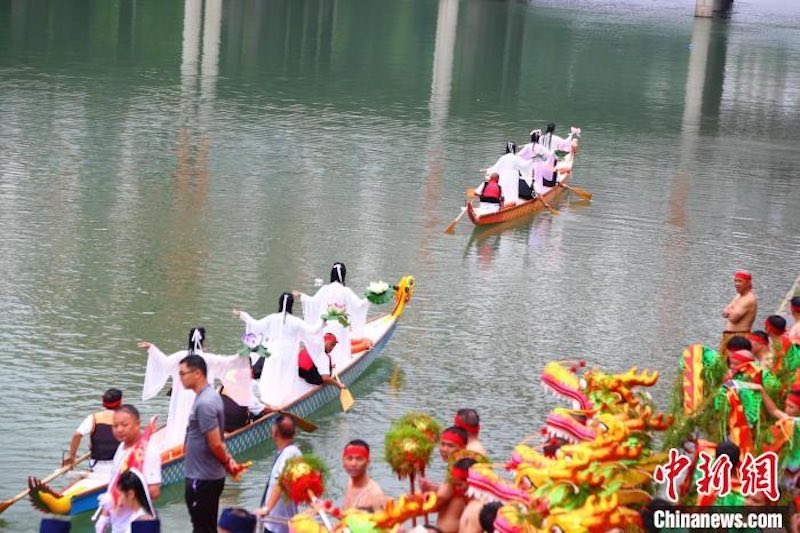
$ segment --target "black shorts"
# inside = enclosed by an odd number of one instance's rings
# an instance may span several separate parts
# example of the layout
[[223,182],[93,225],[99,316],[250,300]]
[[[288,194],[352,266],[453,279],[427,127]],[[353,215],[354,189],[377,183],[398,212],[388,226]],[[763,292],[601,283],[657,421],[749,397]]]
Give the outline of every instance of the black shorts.
[[323,382],[322,378],[315,365],[309,370],[305,370],[301,368],[298,369],[298,373],[300,377],[304,379],[308,383],[314,385],[321,385]]

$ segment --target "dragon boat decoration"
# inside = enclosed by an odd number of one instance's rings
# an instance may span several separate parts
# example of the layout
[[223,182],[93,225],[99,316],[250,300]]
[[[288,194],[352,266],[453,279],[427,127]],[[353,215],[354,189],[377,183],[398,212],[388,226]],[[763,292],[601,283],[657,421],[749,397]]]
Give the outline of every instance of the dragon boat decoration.
[[[352,385],[376,359],[394,332],[414,292],[415,282],[413,276],[404,276],[394,287],[394,306],[391,312],[375,317],[367,322],[364,338],[352,340],[352,360],[340,370],[339,377],[347,385]],[[75,515],[96,509],[98,496],[106,490],[108,479],[88,474],[74,481],[62,489],[56,490],[46,483],[35,480],[29,483],[29,498],[34,507],[42,512],[60,515]],[[238,454],[269,439],[277,413],[273,413],[225,435],[225,441],[230,453]],[[302,417],[306,416],[338,398],[338,391],[331,387],[318,386],[290,402],[284,409]],[[166,486],[183,481],[184,461],[183,445],[173,448],[162,450],[162,484]],[[154,440],[158,440],[159,430],[153,434]]]

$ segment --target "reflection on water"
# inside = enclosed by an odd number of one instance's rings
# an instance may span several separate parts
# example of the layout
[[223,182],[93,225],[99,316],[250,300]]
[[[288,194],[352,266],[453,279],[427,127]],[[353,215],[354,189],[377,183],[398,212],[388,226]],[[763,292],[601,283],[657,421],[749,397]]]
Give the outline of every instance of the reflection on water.
[[[69,0],[13,0],[0,4],[0,226],[4,253],[0,261],[0,371],[6,435],[0,495],[14,495],[28,474],[45,474],[104,388],[116,384],[147,414],[166,411],[166,398],[139,402],[145,360],[134,341],[147,338],[169,351],[182,348],[188,327],[205,324],[214,351],[237,350],[241,324],[229,316],[233,305],[266,315],[283,289],[309,290],[337,259],[348,264],[353,289],[410,273],[418,279],[414,300],[376,370],[353,389],[357,406],[345,416],[333,405],[316,416],[321,430],[302,439],[336,469],[340,448],[353,437],[363,437],[379,448],[390,419],[414,408],[433,412],[446,422],[458,407],[478,408],[491,456],[505,456],[517,441],[536,431],[552,401],[541,396],[535,379],[545,360],[576,355],[620,371],[631,362],[672,375],[676,355],[688,342],[714,342],[722,325],[718,313],[731,297],[730,271],[750,268],[765,313],[775,307],[795,275],[798,236],[800,9],[785,2],[738,0],[730,22],[692,19],[693,1],[671,0],[654,9],[644,0],[499,2],[484,0],[422,0],[395,3],[364,0],[219,0],[80,2]],[[478,169],[496,160],[505,139],[526,140],[528,130],[553,120],[562,132],[572,123],[584,131],[574,183],[595,194],[589,207],[570,197],[559,205],[560,217],[544,214],[497,228],[474,230],[464,218],[453,237],[441,233],[463,204],[463,191],[479,182]],[[223,505],[253,506],[261,495],[271,447],[252,451],[255,469],[223,495]],[[168,492],[160,504],[166,527],[180,531],[188,518],[178,491]],[[2,515],[3,530],[28,532],[37,515],[22,502]],[[391,495],[404,489],[379,460],[371,470]],[[338,472],[331,482],[331,496],[341,495],[345,480]],[[84,518],[72,530],[92,531]],[[654,394],[665,399],[664,383]]]

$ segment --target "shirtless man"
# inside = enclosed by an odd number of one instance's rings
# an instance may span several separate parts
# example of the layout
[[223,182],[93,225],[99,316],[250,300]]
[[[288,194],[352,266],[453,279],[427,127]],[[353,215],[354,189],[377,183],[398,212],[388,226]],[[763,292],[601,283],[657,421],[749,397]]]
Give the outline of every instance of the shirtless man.
[[453,454],[466,448],[468,437],[467,432],[463,429],[452,425],[443,431],[440,438],[439,449],[440,456],[445,463],[449,463]]
[[344,468],[350,478],[344,497],[343,509],[355,508],[370,512],[374,512],[383,508],[386,502],[386,497],[382,489],[374,480],[370,478],[367,472],[370,462],[370,447],[365,441],[357,439],[349,442],[344,449],[342,459]]
[[451,474],[450,480],[441,484],[437,493],[439,500],[438,508],[437,527],[444,533],[460,533],[460,521],[467,503],[467,475],[469,469],[476,461],[470,457],[457,460],[450,469]]
[[459,409],[454,420],[454,425],[463,429],[468,433],[468,441],[466,447],[467,450],[473,451],[481,454],[486,455],[486,450],[478,438],[480,430],[480,420],[477,412],[473,409]]
[[721,316],[726,319],[725,330],[722,335],[719,352],[723,359],[727,363],[727,351],[726,346],[728,338],[749,332],[755,319],[757,311],[757,300],[752,290],[752,277],[750,273],[743,271],[737,271],[734,276],[734,284],[737,294],[723,311]]
[[484,530],[481,524],[480,517],[481,512],[484,506],[484,502],[479,499],[467,496],[467,503],[459,522],[459,533],[483,533]]
[[763,368],[773,369],[775,361],[775,358],[769,346],[769,338],[765,331],[757,330],[747,335],[748,340],[751,342],[752,350],[753,355],[759,360]]
[[[464,501],[460,498],[454,498],[453,486],[445,480],[442,484],[437,484],[421,476],[420,481],[421,490],[425,492],[437,492],[438,521],[437,525],[442,528],[439,524],[444,520],[445,525],[452,528],[454,523],[450,517],[459,517],[464,510]],[[439,449],[440,456],[445,463],[449,464],[454,454],[465,449],[468,439],[467,432],[460,427],[452,426],[443,431],[440,438]],[[455,518],[454,527],[458,530],[458,518]]]

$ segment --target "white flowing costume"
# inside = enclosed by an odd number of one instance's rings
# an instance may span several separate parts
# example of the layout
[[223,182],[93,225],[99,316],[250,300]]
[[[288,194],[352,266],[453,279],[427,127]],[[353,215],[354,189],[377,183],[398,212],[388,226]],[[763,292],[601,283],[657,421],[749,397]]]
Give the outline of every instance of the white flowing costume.
[[524,145],[517,155],[524,160],[533,162],[532,166],[529,170],[523,177],[529,185],[533,187],[537,195],[541,195],[551,189],[543,186],[543,176],[551,176],[554,169],[553,165],[548,164],[548,160],[555,157],[541,143],[537,142],[536,144],[530,143]]
[[302,293],[301,298],[304,318],[307,323],[313,323],[326,313],[328,306],[335,304],[344,306],[349,317],[350,324],[349,328],[345,328],[337,321],[328,321],[324,331],[334,334],[338,343],[330,355],[337,372],[350,361],[352,352],[351,339],[358,339],[363,338],[369,305],[369,301],[365,298],[360,298],[349,288],[337,281],[335,281],[321,287],[313,297]]
[[324,323],[318,318],[316,327],[307,324],[303,320],[288,313],[280,312],[271,314],[257,320],[245,312],[240,312],[240,317],[246,324],[246,333],[253,333],[267,340],[267,347],[271,355],[265,361],[260,381],[261,402],[276,407],[282,407],[312,388],[298,375],[298,356],[300,349],[300,342],[304,343],[315,365],[320,366],[322,362],[322,343],[320,334]]
[[[184,442],[190,412],[196,395],[193,390],[184,389],[179,374],[179,362],[187,355],[189,351],[183,350],[167,356],[156,345],[151,345],[148,350],[148,358],[142,396],[145,401],[157,395],[171,376],[173,384],[164,439],[160,444],[162,451]],[[205,360],[207,367],[207,380],[213,386],[215,379],[219,378],[222,382],[227,394],[239,404],[247,406],[250,401],[250,358],[237,355],[221,356],[200,351],[195,352]]]
[[520,173],[527,176],[534,161],[527,161],[510,152],[499,158],[495,164],[486,170],[486,175],[489,176],[494,173],[499,174],[499,184],[501,188],[505,204],[519,201],[519,183]]

